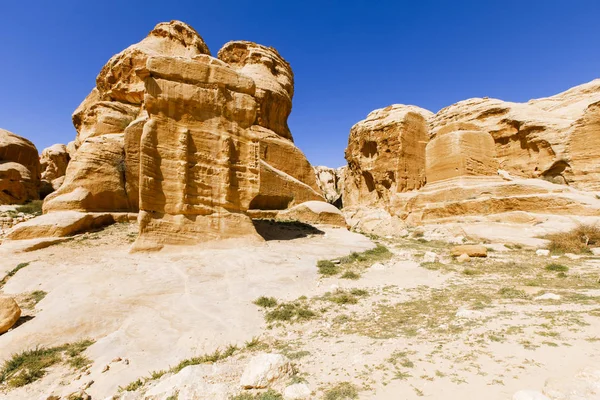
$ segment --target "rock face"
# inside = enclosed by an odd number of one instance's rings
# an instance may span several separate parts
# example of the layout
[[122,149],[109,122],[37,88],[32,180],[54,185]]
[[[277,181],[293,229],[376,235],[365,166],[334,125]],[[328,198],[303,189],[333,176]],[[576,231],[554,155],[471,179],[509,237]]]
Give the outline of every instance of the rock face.
[[[496,149],[496,157],[501,169],[508,171],[512,175],[525,178],[543,178],[555,183],[572,184],[581,189],[585,189],[595,181],[593,174],[600,168],[600,163],[587,163],[600,146],[592,133],[599,122],[598,105],[600,101],[600,79],[570,89],[551,97],[533,100],[526,103],[515,103],[489,98],[478,98],[462,101],[439,111],[432,120],[432,134],[435,135],[450,124],[457,123],[469,124],[476,130],[487,132],[493,137]],[[590,147],[586,151],[582,151],[581,142],[585,136]]]
[[0,334],[4,333],[10,329],[17,321],[20,317],[21,313],[21,310],[15,301],[11,297],[0,296]]
[[73,114],[73,121],[78,133],[68,152],[74,153],[61,187],[46,198],[44,212],[71,210],[91,212],[139,212],[140,234],[135,247],[139,249],[158,248],[165,244],[184,244],[233,237],[258,237],[246,212],[250,210],[282,210],[306,201],[323,200],[312,167],[300,150],[294,146],[287,122],[293,94],[293,74],[289,65],[274,49],[249,42],[229,42],[219,52],[219,58],[214,58],[197,32],[181,21],[158,24],[148,37],[111,58],[97,77],[96,86]]
[[38,199],[38,189],[40,181],[40,165],[38,152],[34,144],[28,140],[6,130],[0,129],[0,205],[5,204],[22,204],[29,200],[33,200]]
[[426,174],[428,183],[464,176],[496,176],[498,168],[494,155],[494,142],[491,136],[486,132],[466,130],[468,131],[455,131],[439,135],[426,145]]
[[[600,204],[592,191],[600,188],[600,141],[597,134],[600,128],[600,80],[595,80],[554,96],[522,103],[512,103],[489,98],[465,100],[443,109],[434,116],[426,112],[420,112],[421,119],[407,120],[406,116],[414,112],[414,107],[394,106],[375,111],[352,128],[346,153],[348,171],[344,189],[344,207],[379,207],[409,223],[420,223],[424,221],[443,221],[464,216],[486,216],[517,211],[593,216],[600,215]],[[394,144],[393,137],[401,137],[400,145]]]
[[345,155],[348,165],[344,185],[344,206],[370,206],[375,205],[384,206],[389,203],[390,196],[397,192],[403,192],[418,189],[425,184],[425,148],[429,139],[428,128],[428,121],[434,115],[430,112],[415,106],[393,105],[371,112],[365,119],[352,127]]
[[343,205],[342,193],[345,175],[346,167],[341,167],[336,169],[323,166],[315,166],[314,169],[318,186],[326,200],[328,202],[341,209]]
[[57,190],[62,185],[66,171],[67,166],[70,160],[70,156],[65,145],[63,144],[55,144],[43,150],[40,156],[41,176],[40,197],[44,197],[51,192]]

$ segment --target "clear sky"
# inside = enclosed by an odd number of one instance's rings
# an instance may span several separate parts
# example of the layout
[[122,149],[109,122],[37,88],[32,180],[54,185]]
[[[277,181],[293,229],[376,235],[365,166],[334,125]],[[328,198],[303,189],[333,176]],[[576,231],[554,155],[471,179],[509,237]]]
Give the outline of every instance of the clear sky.
[[39,151],[54,143],[66,143],[76,137],[70,115],[95,84],[96,75],[111,56],[143,38],[159,22],[179,19],[193,26],[205,40],[214,55],[229,40],[248,40],[274,47],[291,63],[295,76],[295,95],[289,123],[296,143],[314,165],[341,166],[350,128],[374,109],[395,103],[414,104],[434,111],[466,98],[488,96],[516,102],[551,95],[600,76],[600,0],[507,0],[447,1],[443,0],[383,1],[265,1],[89,0],[21,0],[2,2],[0,40],[0,127],[33,140]]

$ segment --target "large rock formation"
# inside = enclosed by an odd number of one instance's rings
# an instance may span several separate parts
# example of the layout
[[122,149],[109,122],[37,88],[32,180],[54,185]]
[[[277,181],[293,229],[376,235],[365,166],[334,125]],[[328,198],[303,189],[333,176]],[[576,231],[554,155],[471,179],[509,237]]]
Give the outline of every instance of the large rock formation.
[[34,144],[28,140],[6,130],[0,129],[0,204],[22,204],[30,200],[38,199],[38,189],[40,181],[40,165],[38,152]]
[[74,210],[92,212],[139,212],[140,236],[135,246],[139,249],[159,247],[165,244],[191,243],[229,237],[256,236],[250,218],[245,215],[248,210],[282,210],[305,201],[322,200],[312,167],[299,149],[294,146],[287,122],[293,94],[293,74],[289,65],[274,49],[248,42],[229,42],[219,52],[219,58],[212,57],[202,38],[191,28],[180,21],[158,24],[147,38],[111,58],[97,77],[96,86],[73,114],[73,122],[78,132],[75,141],[68,146],[73,157],[68,167],[63,185],[45,200],[44,211]]
[[428,121],[434,114],[416,106],[392,105],[385,108],[376,110],[370,113],[365,120],[359,122],[352,127],[345,155],[348,165],[345,178],[343,198],[344,206],[385,206],[389,204],[390,198],[394,193],[418,189],[425,184],[425,147],[429,138],[428,129]]
[[13,298],[4,296],[0,296],[0,334],[4,333],[10,329],[19,319],[21,314],[21,310]]
[[[407,106],[393,106],[375,111],[352,128],[347,149],[348,175],[344,189],[344,206],[379,207],[411,223],[446,220],[466,216],[486,216],[516,211],[557,214],[600,215],[600,203],[594,194],[585,191],[600,189],[600,140],[596,137],[600,129],[600,80],[596,80],[551,97],[521,104],[486,98],[465,100],[441,110],[434,116],[421,111],[421,119],[429,118],[429,125],[414,117],[412,126],[404,117],[411,114]],[[400,132],[400,145],[389,146],[396,131]]]
[[[526,178],[542,178],[557,183],[574,185],[582,190],[594,184],[594,175],[600,168],[600,163],[589,163],[590,157],[596,151],[600,152],[600,142],[595,143],[594,136],[590,134],[594,129],[594,124],[598,124],[598,104],[600,100],[600,78],[553,96],[522,103],[515,103],[489,98],[478,98],[462,101],[439,111],[432,120],[431,126],[433,136],[453,123],[461,123],[473,129],[488,132],[495,139],[496,155],[500,168],[515,176]],[[582,140],[591,146],[584,152],[580,151]]]

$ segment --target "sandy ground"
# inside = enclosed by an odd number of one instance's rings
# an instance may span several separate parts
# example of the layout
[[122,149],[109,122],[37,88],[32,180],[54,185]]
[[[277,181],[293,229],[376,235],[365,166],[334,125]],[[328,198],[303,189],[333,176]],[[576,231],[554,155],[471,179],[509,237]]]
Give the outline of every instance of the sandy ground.
[[[421,238],[372,238],[394,253],[389,259],[362,265],[360,279],[354,280],[319,276],[315,266],[318,259],[331,259],[372,248],[374,243],[364,236],[341,229],[321,228],[323,233],[290,239],[298,233],[292,229],[286,240],[270,240],[258,245],[241,245],[234,249],[181,249],[148,254],[127,252],[136,232],[136,225],[118,224],[99,232],[80,236],[71,241],[30,253],[2,254],[3,267],[29,262],[1,290],[15,296],[41,289],[49,294],[28,313],[33,317],[0,337],[0,360],[6,360],[13,353],[40,345],[51,346],[86,338],[97,340],[85,353],[93,362],[89,375],[79,379],[67,368],[53,368],[41,381],[4,393],[6,399],[44,398],[53,393],[67,393],[93,380],[86,392],[101,400],[150,371],[165,369],[187,357],[210,352],[259,337],[269,350],[288,355],[317,400],[340,381],[354,384],[361,399],[510,399],[516,391],[527,389],[542,391],[554,378],[569,380],[583,368],[600,369],[600,260],[592,256],[580,258],[537,256],[534,247],[504,246],[505,241],[494,240],[487,244],[490,250],[488,259],[459,264],[449,257],[450,244]],[[272,296],[281,302],[298,302],[316,312],[314,318],[299,322],[265,322],[263,309],[251,303],[260,296]],[[236,374],[247,353],[217,363],[232,372],[221,377],[223,383],[235,388],[240,376]],[[327,299],[333,292],[365,289],[354,304],[337,304]],[[544,268],[553,261],[569,268],[564,278]],[[559,295],[560,300],[535,300],[543,292]],[[426,255],[435,252],[438,262],[424,263]],[[117,357],[130,361],[128,365],[110,362]],[[525,244],[537,245],[539,238]]]

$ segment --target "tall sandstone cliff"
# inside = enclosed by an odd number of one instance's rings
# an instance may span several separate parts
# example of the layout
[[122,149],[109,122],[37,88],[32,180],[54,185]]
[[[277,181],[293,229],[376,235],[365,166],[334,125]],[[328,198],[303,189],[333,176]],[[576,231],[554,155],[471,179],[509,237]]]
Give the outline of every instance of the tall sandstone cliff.
[[351,129],[346,154],[348,170],[344,187],[344,206],[384,208],[392,214],[414,222],[452,218],[468,215],[488,215],[514,211],[524,211],[561,214],[600,215],[600,204],[591,191],[600,189],[600,80],[595,80],[550,97],[517,104],[489,98],[468,99],[447,107],[434,114],[416,107],[396,105],[374,111]]
[[155,248],[167,244],[191,243],[234,237],[256,237],[255,229],[246,213],[252,209],[284,209],[308,200],[323,200],[312,168],[304,155],[293,143],[287,120],[291,111],[293,91],[293,74],[289,65],[274,49],[249,42],[229,42],[219,51],[218,58],[212,57],[204,41],[193,28],[179,21],[158,24],[145,39],[112,57],[97,77],[95,87],[72,115],[78,137],[68,147],[72,156],[62,186],[46,198],[44,212],[71,210],[94,212],[108,211],[139,212],[140,232],[136,245],[138,249]]

